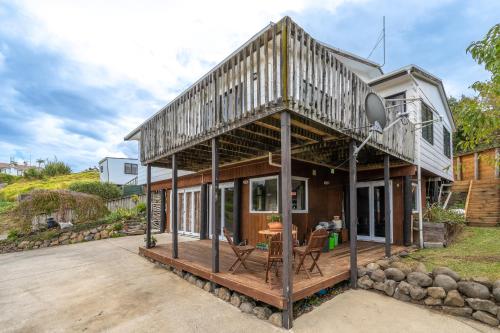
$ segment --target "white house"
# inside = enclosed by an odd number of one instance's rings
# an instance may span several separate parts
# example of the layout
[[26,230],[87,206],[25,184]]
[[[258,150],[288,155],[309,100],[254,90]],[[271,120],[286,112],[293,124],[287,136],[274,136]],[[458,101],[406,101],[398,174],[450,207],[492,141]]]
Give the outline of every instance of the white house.
[[10,163],[4,163],[0,162],[0,173],[8,174],[14,176],[21,176],[23,175],[25,170],[32,167],[32,166],[27,165],[27,163],[22,164]]

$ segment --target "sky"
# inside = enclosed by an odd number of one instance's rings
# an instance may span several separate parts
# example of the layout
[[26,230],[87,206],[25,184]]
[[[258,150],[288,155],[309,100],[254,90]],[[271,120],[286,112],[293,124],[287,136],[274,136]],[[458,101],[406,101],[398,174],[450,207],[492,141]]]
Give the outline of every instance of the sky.
[[[138,157],[137,142],[124,142],[123,137],[143,122],[269,23],[288,15],[314,37],[333,46],[367,57],[375,44],[382,27],[382,17],[386,16],[386,60],[383,70],[388,72],[409,64],[416,64],[442,79],[449,96],[471,95],[470,85],[475,81],[488,79],[488,74],[464,51],[471,42],[483,38],[489,28],[500,21],[500,1],[425,1],[328,0],[318,1],[297,0],[207,1],[115,1],[111,0],[59,1],[54,0],[12,1],[0,0],[0,162],[7,162],[12,158],[19,162],[45,159],[65,161],[76,172],[96,165],[104,157]],[[369,59],[382,64],[382,48],[377,48]]]

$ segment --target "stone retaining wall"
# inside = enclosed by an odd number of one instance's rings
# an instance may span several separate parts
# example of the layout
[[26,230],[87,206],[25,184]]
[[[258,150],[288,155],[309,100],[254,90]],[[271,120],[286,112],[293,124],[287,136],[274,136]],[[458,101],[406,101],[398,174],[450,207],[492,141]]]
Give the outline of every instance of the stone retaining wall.
[[383,259],[358,268],[358,287],[369,290],[374,290],[402,301],[420,304],[454,315],[471,318],[495,327],[499,327],[500,319],[500,280],[493,282],[485,278],[462,279],[457,273],[446,267],[437,267],[431,272],[427,272],[425,265],[421,263],[410,265],[400,261],[399,257],[392,257],[388,259]]

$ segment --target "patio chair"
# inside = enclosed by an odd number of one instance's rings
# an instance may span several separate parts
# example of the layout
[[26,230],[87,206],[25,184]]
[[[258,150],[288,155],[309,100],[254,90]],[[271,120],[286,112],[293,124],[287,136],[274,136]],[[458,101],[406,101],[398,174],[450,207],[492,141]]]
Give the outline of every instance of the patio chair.
[[283,262],[283,246],[282,233],[277,233],[270,239],[269,244],[267,260],[266,267],[266,273],[265,280],[266,284],[269,280],[269,272],[274,265],[276,271],[275,272],[276,276],[278,276],[278,264]]
[[293,246],[294,247],[300,246],[300,243],[298,239],[298,227],[294,224],[292,224],[292,228]]
[[[327,238],[328,238],[329,232],[323,229],[319,229],[314,231],[310,235],[309,240],[306,246],[297,247],[293,247],[294,255],[299,258],[299,263],[296,267],[296,274],[298,274],[302,268],[305,271],[309,279],[310,278],[315,266],[322,277],[323,274],[317,262],[321,254],[324,245]],[[306,269],[304,265],[304,261],[307,256],[310,256],[313,262],[310,268]]]
[[225,227],[223,230],[224,235],[226,238],[228,243],[237,257],[235,261],[228,270],[231,271],[231,274],[234,274],[238,268],[242,265],[246,269],[248,270],[248,268],[245,264],[245,261],[249,256],[255,249],[255,247],[250,245],[235,245],[231,235]]

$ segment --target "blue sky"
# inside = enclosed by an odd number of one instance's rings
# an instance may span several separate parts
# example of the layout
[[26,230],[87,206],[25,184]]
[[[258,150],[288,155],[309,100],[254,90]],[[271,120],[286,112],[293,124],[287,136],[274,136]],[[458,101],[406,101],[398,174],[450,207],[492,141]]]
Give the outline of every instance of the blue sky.
[[[471,41],[481,39],[490,27],[500,21],[500,1],[307,1],[303,0],[273,1],[258,0],[239,4],[228,0],[206,2],[130,1],[15,1],[0,1],[0,162],[6,162],[12,157],[19,161],[56,157],[69,163],[75,171],[94,166],[104,156],[137,156],[137,144],[123,141],[124,136],[268,23],[288,14],[313,36],[332,45],[366,57],[370,52],[380,32],[382,16],[386,16],[387,42],[387,57],[384,71],[388,72],[410,63],[417,64],[441,78],[449,95],[471,94],[469,87],[474,81],[487,79],[487,73],[464,52]],[[382,62],[381,48],[372,55],[371,60]]]

